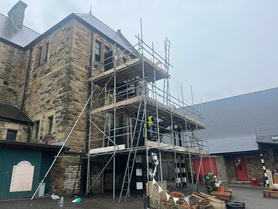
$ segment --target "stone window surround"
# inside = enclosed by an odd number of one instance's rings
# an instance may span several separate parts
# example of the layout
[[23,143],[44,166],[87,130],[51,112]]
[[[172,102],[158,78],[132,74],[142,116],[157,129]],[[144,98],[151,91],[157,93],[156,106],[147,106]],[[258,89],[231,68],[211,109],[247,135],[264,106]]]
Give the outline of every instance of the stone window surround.
[[49,58],[49,48],[50,44],[49,40],[45,40],[41,43],[37,44],[34,57],[36,59],[34,60],[35,68],[36,68],[41,66],[47,62]]
[[17,139],[18,133],[17,135],[18,131],[19,130],[7,129],[6,140],[8,140],[7,138],[8,136],[9,131],[14,132],[15,132],[15,140],[9,140],[11,141],[17,141]]
[[15,123],[6,123],[5,126],[5,131],[4,136],[5,134],[5,140],[8,132],[8,130],[10,130],[17,131],[16,140],[17,142],[18,140],[18,138],[20,134],[20,125]]
[[55,135],[56,130],[55,121],[55,111],[49,111],[51,112],[47,112],[45,115],[44,128],[43,135],[45,136],[49,134],[49,118],[53,117],[52,131],[52,135]]
[[[106,49],[110,49],[110,51],[113,50],[113,45],[109,42],[105,40],[100,36],[98,35],[99,36],[95,37],[94,43],[99,43],[100,45],[100,60],[101,62],[104,58],[106,51]],[[94,55],[95,53],[95,47],[94,49]]]
[[39,123],[38,138],[39,139],[41,135],[41,131],[42,119],[42,115],[40,115],[35,117],[34,116],[33,120],[35,123],[33,127],[32,138],[36,138],[36,122],[39,121],[40,125]]
[[95,43],[95,50],[94,48],[95,54],[95,60],[99,62],[100,61],[102,60],[102,49],[101,49],[103,44],[98,40],[96,40]]

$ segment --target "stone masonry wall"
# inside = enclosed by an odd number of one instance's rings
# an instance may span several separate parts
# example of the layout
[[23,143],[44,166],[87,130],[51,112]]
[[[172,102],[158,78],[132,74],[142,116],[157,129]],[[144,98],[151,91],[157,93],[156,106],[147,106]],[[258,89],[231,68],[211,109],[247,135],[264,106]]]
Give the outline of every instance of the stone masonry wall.
[[23,88],[24,86],[28,60],[29,54],[29,49],[25,52],[12,46],[8,45],[4,43],[0,42],[0,101],[15,104],[21,107]]
[[[79,164],[79,159],[59,158],[56,162],[53,169],[51,170],[50,175],[50,183],[51,181],[50,188],[51,192],[60,195],[58,196],[67,195],[72,195],[72,191],[74,187],[75,179],[76,181],[76,185],[75,189],[74,194],[79,193],[80,189],[80,182],[81,168],[78,173],[77,180],[76,177],[77,173]],[[63,157],[66,154],[62,154]]]
[[[258,183],[259,184],[263,184],[264,180],[264,174],[260,158],[259,153],[249,153],[251,154],[246,154],[244,155],[249,179],[249,181],[253,180],[250,178],[254,177],[257,179]],[[225,157],[227,167],[228,179],[230,183],[236,183],[237,179],[236,171],[234,163],[234,157],[232,156],[225,156],[224,159]]]
[[256,153],[252,154],[247,154],[243,156],[245,156],[245,160],[246,162],[249,179],[251,181],[252,181],[252,177],[255,177],[257,179],[258,183],[259,184],[263,184],[265,179],[261,161],[259,153]]
[[[86,27],[82,24],[75,20],[74,19],[73,26],[73,31],[72,46],[71,57],[70,82],[71,90],[69,93],[69,97],[71,98],[71,102],[68,108],[70,113],[77,116],[79,115],[88,99],[89,93],[89,68],[91,61],[91,31]],[[72,135],[71,140],[74,144],[78,144],[79,141],[79,147],[85,148],[86,134],[86,128],[87,126],[86,121],[88,114],[87,107],[86,110],[82,116],[75,129]]]
[[[74,64],[73,59],[73,48],[75,24],[74,20],[71,20],[36,44],[33,48],[32,61],[32,67],[30,72],[28,89],[25,106],[25,111],[35,122],[40,121],[39,132],[39,137],[35,138],[33,133],[32,142],[50,144],[56,142],[63,142],[69,133],[88,97],[87,77],[87,73]],[[63,195],[70,195],[72,191],[78,167],[79,159],[73,158],[59,158],[51,171],[51,191]],[[85,115],[79,122],[68,142],[72,152],[78,152],[76,148],[80,147],[84,148],[84,141],[86,134],[86,123],[84,119]],[[52,134],[48,134],[49,128],[49,119],[53,117],[53,127]],[[76,187],[76,193],[79,193],[80,185],[80,172],[79,174]],[[72,155],[72,157],[78,157],[78,155]],[[68,157],[70,154],[63,154]],[[35,126],[33,132],[35,131]]]
[[[35,121],[40,121],[39,136],[37,139],[33,138],[32,142],[49,144],[60,141],[64,141],[67,134],[66,126],[71,118],[68,110],[68,106],[70,101],[69,95],[69,91],[71,91],[70,80],[70,60],[72,36],[72,26],[73,22],[71,21],[66,24],[35,45],[33,48],[32,59],[32,67],[29,76],[29,83],[25,108],[26,113]],[[53,116],[53,127],[52,136],[48,136],[49,126],[49,118]],[[48,45],[47,61],[45,59],[45,49],[47,43]],[[40,50],[42,51],[41,55],[40,64],[38,63]]]
[[0,121],[0,140],[6,140],[7,132],[8,129],[14,130],[18,130],[17,131],[16,141],[21,142],[27,142],[28,134],[28,125],[26,125],[15,123],[10,122]]
[[234,160],[233,156],[224,156],[224,157],[226,161],[227,171],[228,175],[228,179],[230,183],[235,183],[237,181],[236,172],[234,164]]

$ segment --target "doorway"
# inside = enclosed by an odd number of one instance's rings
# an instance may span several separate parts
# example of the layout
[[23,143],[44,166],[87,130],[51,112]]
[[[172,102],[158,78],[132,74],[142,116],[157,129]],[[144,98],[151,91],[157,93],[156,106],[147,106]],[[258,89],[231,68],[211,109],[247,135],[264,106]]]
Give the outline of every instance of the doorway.
[[245,158],[243,155],[235,155],[234,158],[234,162],[236,170],[237,178],[238,181],[249,181],[249,180]]

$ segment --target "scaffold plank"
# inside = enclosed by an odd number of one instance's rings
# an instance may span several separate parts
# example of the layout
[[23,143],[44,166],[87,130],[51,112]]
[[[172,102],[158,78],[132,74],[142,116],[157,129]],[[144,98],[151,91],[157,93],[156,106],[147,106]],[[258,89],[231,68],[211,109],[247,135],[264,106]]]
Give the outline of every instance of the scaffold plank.
[[116,151],[121,150],[125,150],[126,147],[125,144],[121,144],[123,145],[117,145],[115,148],[114,146],[104,147],[92,149],[90,149],[89,153],[91,154],[95,154],[104,153],[115,151],[113,150],[116,149]]
[[[114,70],[116,71],[117,75],[117,82],[119,83],[123,81],[125,81],[129,79],[138,77],[142,78],[143,77],[142,72],[142,61],[140,58],[136,58],[127,62],[116,67],[116,69],[113,68],[109,70],[99,74],[95,75],[93,79],[95,83],[99,85],[104,86],[106,82],[108,82],[109,78],[114,74]],[[144,66],[145,80],[149,82],[153,82],[154,77],[153,75],[155,70],[155,74],[156,80],[161,80],[159,79],[167,78],[167,73],[162,69],[156,65],[153,65],[153,64],[150,60],[145,57],[144,58]],[[111,79],[111,84],[113,83],[113,79]]]
[[[146,110],[148,114],[152,114],[155,110],[155,107],[157,104],[160,118],[165,120],[169,119],[170,115],[168,114],[173,114],[173,117],[175,124],[180,124],[178,125],[184,126],[185,125],[185,121],[191,125],[193,130],[200,129],[204,129],[205,125],[201,122],[190,117],[181,112],[163,104],[149,97],[147,99],[147,108]],[[134,111],[139,108],[138,107],[139,101],[140,103],[141,96],[137,96],[132,98],[117,102],[116,104],[117,112],[120,113],[121,111],[126,112],[130,112]],[[114,109],[114,104],[110,104],[110,105],[100,107],[95,109],[91,111],[91,114],[94,114],[107,111],[108,112],[112,112]]]

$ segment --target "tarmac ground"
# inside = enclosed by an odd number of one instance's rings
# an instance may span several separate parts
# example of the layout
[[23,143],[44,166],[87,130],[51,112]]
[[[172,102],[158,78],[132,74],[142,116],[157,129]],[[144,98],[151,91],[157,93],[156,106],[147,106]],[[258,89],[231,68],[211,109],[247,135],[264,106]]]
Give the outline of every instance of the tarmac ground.
[[263,190],[269,190],[269,188],[257,186],[243,185],[231,184],[227,186],[233,190],[232,195],[231,201],[244,202],[245,204],[245,208],[248,209],[271,209],[278,208],[278,199],[272,198],[264,198],[263,195]]
[[[70,209],[84,209],[86,208],[95,209],[144,209],[144,204],[143,197],[132,196],[128,198],[126,203],[124,200],[120,203],[118,201],[118,195],[114,201],[111,194],[104,194],[100,195],[94,195],[90,197],[86,198],[81,198],[81,203],[71,203],[76,198],[70,197],[64,197],[64,204],[63,208]],[[278,208],[278,199],[268,198],[264,198],[262,191],[268,188],[246,185],[234,185],[232,184],[227,186],[233,190],[231,201],[244,202],[246,209],[263,209]],[[11,200],[0,201],[0,208],[7,209],[53,209],[60,208],[58,200],[54,200],[49,196],[37,198],[37,197],[32,200],[29,199]],[[192,188],[188,187],[181,190],[186,196],[191,193]],[[206,189],[199,185],[199,191],[203,191]]]

